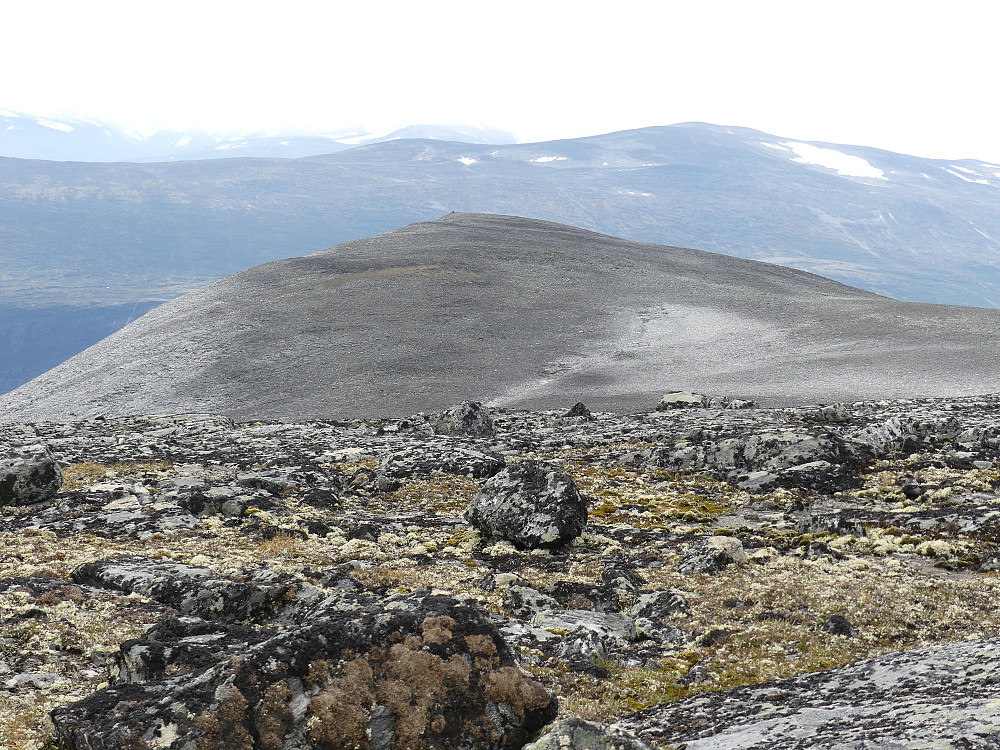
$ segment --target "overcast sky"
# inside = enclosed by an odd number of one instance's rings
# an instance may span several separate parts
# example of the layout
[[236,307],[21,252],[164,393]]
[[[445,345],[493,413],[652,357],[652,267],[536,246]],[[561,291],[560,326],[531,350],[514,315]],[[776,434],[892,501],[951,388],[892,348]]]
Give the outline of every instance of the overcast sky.
[[334,2],[191,0],[35,0],[5,4],[0,32],[0,107],[44,116],[87,115],[141,132],[198,127],[216,133],[288,129],[330,131],[357,126],[376,132],[416,123],[486,125],[511,132],[522,142],[582,136],[629,128],[694,121],[750,127],[797,139],[868,145],[935,158],[977,158],[1000,163],[1000,107],[996,98],[1000,35],[1000,3],[990,0],[837,0],[614,1],[595,5],[547,0]]

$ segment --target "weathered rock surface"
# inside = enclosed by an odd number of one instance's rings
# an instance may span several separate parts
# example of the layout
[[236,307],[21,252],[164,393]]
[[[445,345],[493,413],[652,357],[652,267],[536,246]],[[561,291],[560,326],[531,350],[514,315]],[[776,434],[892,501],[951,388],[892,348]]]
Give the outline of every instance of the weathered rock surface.
[[579,537],[587,521],[587,507],[572,478],[551,466],[535,461],[525,461],[507,468],[488,481],[472,500],[465,514],[467,520],[486,534],[511,541],[519,548],[559,547]]
[[561,720],[541,738],[523,750],[654,750],[651,746],[630,734],[619,729],[575,718]]
[[424,476],[439,472],[461,475],[479,479],[493,476],[503,469],[506,463],[504,457],[479,444],[450,440],[446,442],[438,441],[403,447],[385,456],[381,466],[381,473],[385,476],[396,479]]
[[[556,701],[544,688],[519,671],[508,646],[478,606],[427,591],[380,600],[365,596],[343,608],[334,603],[311,613],[306,624],[247,640],[238,630],[219,629],[192,617],[156,627],[141,639],[123,644],[116,684],[52,714],[58,739],[73,748],[96,750],[146,745],[177,750],[188,747],[248,747],[276,748],[369,746],[419,748],[519,748],[556,714]],[[234,648],[233,635],[241,635],[242,648]]]
[[495,429],[489,409],[480,402],[476,401],[465,401],[438,414],[427,418],[436,434],[451,435],[465,435],[482,438],[495,436]]
[[655,408],[660,411],[677,408],[687,408],[708,407],[710,399],[706,395],[681,391],[671,391],[663,395]]
[[36,445],[22,446],[15,449],[6,448],[0,443],[0,507],[26,505],[50,499],[57,493],[62,483],[62,475],[59,465],[44,445]]
[[1000,640],[994,638],[897,653],[836,669],[718,693],[711,693],[652,708],[618,722],[616,726],[650,741],[683,744],[689,750],[809,750],[853,748],[871,750],[934,748],[995,748],[1000,746],[1000,689],[998,685]]
[[748,558],[741,542],[736,538],[721,536],[712,536],[701,543],[683,559],[678,569],[682,574],[689,575],[701,573],[715,573],[732,564],[742,564],[747,562]]

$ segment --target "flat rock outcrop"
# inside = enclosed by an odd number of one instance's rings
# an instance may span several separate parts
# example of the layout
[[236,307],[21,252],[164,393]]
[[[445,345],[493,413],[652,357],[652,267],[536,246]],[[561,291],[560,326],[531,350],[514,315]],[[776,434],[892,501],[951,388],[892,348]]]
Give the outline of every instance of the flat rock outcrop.
[[853,748],[873,750],[904,748],[996,748],[1000,742],[1000,717],[997,661],[1000,656],[1000,642],[996,638],[898,653],[837,669],[704,696],[653,708],[619,722],[617,726],[651,740],[685,745],[690,750],[806,750]]
[[580,719],[563,719],[538,740],[525,748],[525,750],[654,750],[650,745],[623,731]]

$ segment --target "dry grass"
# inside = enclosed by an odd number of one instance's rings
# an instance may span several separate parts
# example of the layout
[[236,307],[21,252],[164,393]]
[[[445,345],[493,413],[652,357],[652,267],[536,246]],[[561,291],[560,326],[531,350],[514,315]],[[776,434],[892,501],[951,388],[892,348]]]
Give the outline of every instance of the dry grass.
[[107,465],[93,462],[88,462],[73,464],[62,468],[63,480],[61,491],[67,491],[81,489],[108,479],[140,478],[153,474],[157,479],[174,472],[174,467],[169,462],[157,461],[155,462],[130,462]]
[[[561,715],[606,720],[698,692],[732,688],[828,668],[908,648],[1000,634],[1000,579],[993,573],[961,574],[933,568],[932,564],[970,554],[969,541],[949,538],[950,548],[918,549],[929,540],[895,529],[873,529],[861,537],[799,534],[792,529],[720,528],[751,499],[724,483],[703,477],[594,464],[582,449],[534,456],[557,461],[591,500],[591,525],[583,542],[568,549],[557,566],[548,553],[527,554],[484,540],[497,552],[522,558],[517,572],[536,587],[562,580],[595,583],[610,552],[619,557],[640,551],[646,566],[639,569],[648,590],[675,588],[684,592],[693,612],[673,623],[695,636],[684,648],[661,651],[654,660],[630,664],[612,657],[601,664],[610,674],[602,679],[567,670],[565,663],[526,652],[526,668],[561,697]],[[0,533],[0,577],[45,576],[67,580],[75,565],[97,558],[133,554],[205,565],[220,575],[233,576],[261,566],[295,575],[352,561],[364,563],[350,574],[360,585],[399,591],[432,586],[479,600],[490,612],[501,613],[502,591],[483,592],[470,582],[489,571],[477,556],[485,543],[476,531],[455,523],[427,523],[380,531],[377,541],[348,539],[344,513],[416,512],[456,520],[483,482],[446,474],[408,481],[392,495],[358,493],[344,497],[339,508],[315,509],[289,494],[283,511],[250,513],[256,524],[286,529],[266,540],[253,537],[215,517],[204,519],[199,530],[145,539],[101,539],[85,534],[58,537],[50,532]],[[0,657],[11,661],[24,650],[44,655],[44,669],[58,671],[65,681],[45,690],[21,691],[0,702],[0,748],[39,748],[45,737],[44,718],[49,709],[97,690],[105,675],[87,676],[93,654],[114,651],[120,642],[143,631],[143,616],[131,613],[134,601],[108,593],[93,610],[62,603],[48,608],[54,616],[43,622],[28,619],[3,634],[17,643],[4,645]],[[712,575],[682,576],[676,572],[688,534],[725,533],[764,541],[751,563]],[[110,479],[139,481],[174,471],[168,463],[77,464],[64,469],[64,492]],[[900,502],[898,465],[888,463],[869,474],[866,486],[847,497],[879,507]],[[920,482],[950,484],[964,491],[991,491],[1000,480],[1000,471],[921,469]],[[37,604],[22,594],[0,594],[0,622]],[[859,631],[855,638],[829,635],[819,627],[832,614],[844,615]],[[652,541],[638,550],[614,542],[617,533],[636,529],[653,532]],[[848,556],[802,559],[801,548],[820,539]],[[703,665],[714,678],[709,684],[683,685],[679,679],[695,664]],[[321,520],[333,529],[328,536],[303,538],[297,531],[306,520]],[[338,466],[349,477],[357,468],[375,469],[378,462],[367,460]],[[703,637],[714,630],[730,634],[709,644]],[[416,554],[431,556],[433,565],[414,562]],[[790,493],[775,493],[780,504],[793,499]]]

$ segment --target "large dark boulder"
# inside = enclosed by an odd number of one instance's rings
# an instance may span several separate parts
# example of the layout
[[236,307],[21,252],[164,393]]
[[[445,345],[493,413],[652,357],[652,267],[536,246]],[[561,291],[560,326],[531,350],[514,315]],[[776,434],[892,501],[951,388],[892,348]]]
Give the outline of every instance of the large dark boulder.
[[474,496],[465,512],[466,519],[486,535],[508,540],[521,549],[554,548],[565,544],[580,536],[587,520],[587,507],[572,478],[550,465],[541,462],[529,460],[508,467],[486,482],[479,492]]
[[45,446],[39,444],[9,449],[5,452],[0,452],[0,506],[22,506],[44,501],[49,499],[57,494],[62,484],[62,474],[58,463]]
[[428,421],[436,434],[451,435],[466,435],[474,437],[492,437],[496,434],[494,425],[489,409],[477,401],[466,401],[452,407],[437,415],[428,416]]
[[[74,750],[156,747],[168,750],[242,748],[289,750],[307,747],[518,750],[556,715],[556,698],[520,671],[511,650],[480,606],[423,590],[382,600],[371,597],[343,610],[335,606],[313,613],[306,626],[283,629],[265,640],[249,639],[242,649],[236,648],[239,628],[199,623],[195,617],[170,622],[123,646],[118,683],[51,713],[57,741]],[[156,657],[143,663],[143,647]]]

